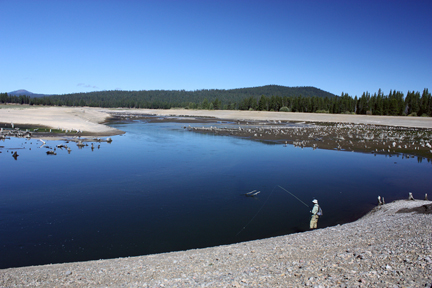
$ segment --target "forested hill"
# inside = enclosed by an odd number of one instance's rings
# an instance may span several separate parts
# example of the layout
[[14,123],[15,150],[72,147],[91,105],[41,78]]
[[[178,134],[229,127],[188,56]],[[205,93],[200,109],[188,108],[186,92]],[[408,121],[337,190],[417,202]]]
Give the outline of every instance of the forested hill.
[[[331,98],[337,96],[333,94],[314,87],[309,86],[301,87],[289,87],[277,85],[268,85],[264,86],[248,88],[242,88],[227,90],[212,90],[218,92],[220,91],[234,95],[238,94],[248,97],[253,96],[257,98],[263,95],[268,97],[272,96],[291,97],[301,96],[306,97],[318,97],[323,98],[327,97]],[[203,90],[206,91],[213,91],[211,90]]]
[[192,91],[180,90],[152,90],[130,91],[122,91],[118,90],[68,94],[50,96],[48,101],[70,106],[80,106],[87,105],[91,106],[112,107],[163,108],[195,106],[204,103],[212,103],[217,106],[216,109],[226,107],[238,108],[244,102],[258,101],[262,96],[283,98],[294,97],[299,97],[332,98],[336,95],[314,87],[288,87],[276,85],[269,85],[258,87],[231,89],[227,90],[221,89],[205,89]]
[[408,91],[406,95],[399,91],[392,90],[386,95],[380,90],[372,95],[368,92],[364,92],[360,97],[352,97],[345,93],[338,96],[313,87],[288,87],[273,85],[259,87],[233,89],[229,90],[207,89],[191,91],[179,90],[120,91],[118,90],[48,96],[37,98],[25,95],[15,96],[0,92],[0,103],[12,103],[36,105],[77,106],[105,107],[110,108],[120,107],[135,108],[165,109],[176,108],[194,109],[280,111],[323,113],[350,113],[376,115],[399,115],[422,116],[432,116],[432,96],[426,87],[422,92]]
[[223,89],[204,89],[192,91],[178,90],[152,90],[130,91],[122,91],[118,90],[110,91],[104,91],[58,95],[54,95],[50,97],[54,101],[59,100],[73,104],[82,100],[88,105],[93,102],[98,106],[103,102],[102,106],[113,107],[131,106],[132,102],[134,107],[137,104],[142,107],[151,107],[153,103],[154,108],[162,108],[166,106],[175,107],[183,107],[193,103],[201,103],[205,100],[210,102],[219,101],[221,105],[228,105],[231,103],[238,103],[247,98],[252,98],[257,100],[263,95],[267,97],[275,96],[284,97],[317,97],[322,98],[327,97],[331,98],[336,96],[335,95],[314,87],[288,87],[276,85],[269,85],[259,87],[232,89],[227,90]]

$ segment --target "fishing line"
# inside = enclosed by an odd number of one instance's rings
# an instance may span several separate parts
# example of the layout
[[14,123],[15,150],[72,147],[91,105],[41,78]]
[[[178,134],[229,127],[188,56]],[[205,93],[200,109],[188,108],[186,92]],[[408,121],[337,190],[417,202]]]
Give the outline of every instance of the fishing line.
[[311,207],[305,203],[296,196],[284,188],[278,185],[278,187],[279,187],[294,197],[299,201],[309,208]]
[[[235,236],[237,237],[255,218],[260,212],[266,204],[273,193],[276,187],[276,186],[275,186],[270,194],[267,198],[266,200],[257,212],[250,220]],[[287,190],[279,185],[278,186],[278,187],[282,189],[291,195],[307,207],[310,208],[310,206],[308,205],[292,193]]]
[[257,212],[245,226],[234,236],[236,237],[249,225],[260,212],[265,205],[266,204],[273,193],[276,187],[277,186],[275,186],[270,194],[267,198],[263,205],[261,207]]

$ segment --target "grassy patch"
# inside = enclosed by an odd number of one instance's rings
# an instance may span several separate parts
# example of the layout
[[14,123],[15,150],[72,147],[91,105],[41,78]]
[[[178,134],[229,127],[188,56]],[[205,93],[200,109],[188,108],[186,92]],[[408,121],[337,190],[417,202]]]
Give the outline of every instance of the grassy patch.
[[25,104],[0,104],[0,109],[23,109],[32,108],[32,106]]

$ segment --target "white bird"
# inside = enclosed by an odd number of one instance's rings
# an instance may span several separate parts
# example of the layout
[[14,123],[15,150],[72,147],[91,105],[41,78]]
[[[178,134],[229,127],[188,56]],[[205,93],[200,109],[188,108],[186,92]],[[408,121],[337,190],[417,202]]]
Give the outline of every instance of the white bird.
[[47,143],[41,139],[39,139],[42,143],[42,145],[38,148],[41,148]]

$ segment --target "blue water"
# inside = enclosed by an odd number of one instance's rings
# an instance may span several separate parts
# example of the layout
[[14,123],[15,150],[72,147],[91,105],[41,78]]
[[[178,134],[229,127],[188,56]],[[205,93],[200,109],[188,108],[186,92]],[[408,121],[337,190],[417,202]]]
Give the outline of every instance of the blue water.
[[[96,143],[93,152],[89,146],[79,150],[71,141],[72,153],[57,148],[57,155],[46,155],[46,149],[35,139],[27,140],[13,138],[0,143],[0,166],[0,268],[123,257],[212,246],[263,238],[308,230],[310,215],[308,207],[277,186],[282,186],[310,206],[313,199],[317,197],[324,212],[318,223],[319,228],[355,220],[375,206],[377,195],[384,196],[387,202],[407,197],[409,191],[419,198],[429,191],[432,183],[432,166],[430,162],[389,156],[273,145],[238,138],[194,133],[183,129],[184,123],[147,123],[139,120],[128,123],[114,123],[110,125],[127,132],[121,136],[114,136],[112,143]],[[254,190],[262,191],[256,198],[244,197],[245,193]],[[48,141],[47,145],[52,147],[65,141]],[[11,156],[11,150],[19,153],[17,161]]]

